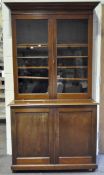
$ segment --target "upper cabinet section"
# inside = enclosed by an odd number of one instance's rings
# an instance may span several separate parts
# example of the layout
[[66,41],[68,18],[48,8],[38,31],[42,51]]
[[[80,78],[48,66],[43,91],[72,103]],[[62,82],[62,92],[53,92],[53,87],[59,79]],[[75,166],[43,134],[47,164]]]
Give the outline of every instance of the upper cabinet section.
[[92,88],[92,35],[93,37],[92,28],[92,22],[93,24],[92,15],[92,9],[99,3],[95,2],[91,3],[91,2],[81,3],[32,3],[11,3],[7,4],[12,10],[12,14],[13,48],[13,53],[14,75],[14,83],[15,99],[54,99],[91,98],[92,94],[91,90]]

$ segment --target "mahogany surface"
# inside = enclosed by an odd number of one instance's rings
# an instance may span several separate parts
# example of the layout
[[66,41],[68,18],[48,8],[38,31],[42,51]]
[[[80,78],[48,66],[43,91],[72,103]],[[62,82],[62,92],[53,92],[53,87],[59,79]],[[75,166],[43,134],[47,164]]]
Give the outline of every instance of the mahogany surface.
[[[64,2],[26,3],[22,3],[6,2],[5,4],[11,9],[12,23],[13,51],[13,61],[14,83],[14,91],[15,99],[10,103],[11,113],[11,123],[12,145],[12,164],[11,168],[13,172],[20,170],[90,170],[94,170],[97,168],[96,159],[96,143],[97,121],[97,103],[92,98],[92,58],[93,14],[93,10],[99,2]],[[47,31],[48,39],[47,43],[18,43],[17,32],[21,37],[21,28],[17,26],[17,21],[21,20],[28,21],[48,20],[48,29]],[[84,20],[86,27],[86,19],[87,21],[87,34],[84,39],[86,40],[87,35],[87,42],[77,43],[57,43],[58,34],[57,29],[57,20],[61,20],[79,21]],[[80,91],[73,93],[63,93],[61,92],[57,93],[57,86],[58,76],[57,70],[61,68],[68,69],[87,69],[87,76],[83,77],[59,77],[59,80],[70,81],[81,81],[88,81],[88,91]],[[44,80],[48,80],[48,90],[44,93],[23,93],[19,92],[20,88],[25,89],[23,85],[19,87],[19,79],[42,79],[38,74],[36,77],[25,75],[19,75],[19,71],[26,69],[48,69],[48,76],[42,78]],[[30,65],[30,67],[25,67],[28,65],[18,65],[18,60],[22,58],[21,53],[19,50],[20,55],[18,57],[18,49],[38,48],[36,47],[48,48],[48,65],[40,65],[40,67],[36,65]],[[57,49],[60,48],[82,48],[80,49],[87,48],[88,51],[81,55],[57,55]],[[64,59],[74,59],[79,58],[88,59],[88,65],[75,65],[58,65],[57,58]],[[81,38],[83,30],[78,28],[78,35],[73,37],[74,42],[77,36]],[[37,55],[30,55],[30,61]],[[23,30],[27,24],[23,21]],[[69,34],[71,32],[69,28]]]

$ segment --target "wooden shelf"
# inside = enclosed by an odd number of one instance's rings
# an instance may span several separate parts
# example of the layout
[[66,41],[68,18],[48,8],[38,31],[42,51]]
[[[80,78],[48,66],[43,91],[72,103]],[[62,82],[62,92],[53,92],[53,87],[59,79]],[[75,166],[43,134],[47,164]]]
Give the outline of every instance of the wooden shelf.
[[[34,47],[31,49],[36,48],[48,47],[48,44],[41,43],[31,44],[33,43],[28,43],[26,44],[17,44],[17,48],[24,48],[31,47],[29,48]],[[74,48],[79,47],[77,48],[82,47],[88,47],[88,44],[74,43],[76,44],[69,44],[65,43],[67,44],[57,44],[57,47],[60,48],[72,47],[72,48],[76,47]]]
[[[47,59],[49,57],[47,56],[21,56],[17,57],[17,59]],[[81,56],[83,55],[79,56],[75,55],[77,56],[57,56],[58,60],[60,58],[88,58],[88,56]]]
[[57,56],[57,58],[88,58],[88,56],[84,56],[80,55],[82,56],[76,56],[78,55],[74,56],[76,55],[72,56]]
[[74,80],[72,81],[81,80],[89,80],[86,78],[66,78],[60,77],[62,78],[56,78],[59,80]]
[[68,68],[75,69],[79,68],[80,69],[88,68],[88,66],[58,66],[58,68],[60,68],[65,69],[63,68],[67,69]]
[[[46,66],[20,66],[16,68],[20,69],[48,69],[48,67]],[[88,66],[59,66],[56,68],[65,69],[69,69],[67,68],[74,69],[79,69],[77,68],[81,69],[88,68]]]
[[49,57],[47,56],[21,56],[17,57],[17,59],[45,59]]
[[57,44],[57,48],[62,48],[71,47],[73,48],[76,47],[74,48],[79,47],[77,48],[82,47],[88,47],[88,44],[77,43],[73,44],[69,44],[65,43],[66,44]]
[[49,78],[47,77],[39,77],[27,76],[18,76],[19,79],[42,79],[47,80]]
[[48,69],[48,67],[46,66],[19,66],[18,69]]
[[[19,69],[48,69],[48,67],[46,66],[38,66],[40,67],[36,66],[27,66],[29,67],[25,66],[16,67]],[[67,68],[74,69],[79,69],[77,68],[81,69],[84,69],[89,67],[87,66],[59,66],[56,68],[65,69],[69,69]]]
[[[36,44],[32,43],[27,43],[23,44],[17,44],[17,48],[25,48],[29,47],[31,49],[36,48],[43,48],[46,47],[44,48],[48,47],[48,44],[40,43],[34,43]],[[34,48],[32,48],[32,47],[33,47]]]

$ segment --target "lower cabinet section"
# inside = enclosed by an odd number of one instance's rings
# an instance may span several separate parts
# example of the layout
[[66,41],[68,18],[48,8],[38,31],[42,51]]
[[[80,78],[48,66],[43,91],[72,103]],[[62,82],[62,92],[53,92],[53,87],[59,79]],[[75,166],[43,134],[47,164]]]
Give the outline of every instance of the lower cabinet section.
[[96,169],[96,110],[96,105],[91,106],[87,105],[79,106],[78,105],[74,106],[69,105],[69,106],[44,106],[44,108],[37,107],[32,105],[33,106],[20,106],[22,107],[14,106],[11,107],[12,114],[11,118],[12,126],[12,170],[67,170],[88,169],[92,170]]

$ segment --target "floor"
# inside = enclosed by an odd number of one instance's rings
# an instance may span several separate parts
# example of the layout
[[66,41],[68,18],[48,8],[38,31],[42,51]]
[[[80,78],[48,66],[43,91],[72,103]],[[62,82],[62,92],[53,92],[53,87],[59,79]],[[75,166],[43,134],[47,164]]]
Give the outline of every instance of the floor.
[[6,153],[6,127],[5,123],[1,123],[0,121],[0,175],[15,175],[13,174],[18,175],[50,175],[48,174],[53,175],[60,175],[58,174],[63,175],[104,175],[104,155],[99,155],[98,158],[98,169],[94,172],[33,172],[29,173],[31,172],[13,173],[12,172],[10,168],[11,164],[11,156],[7,156]]

